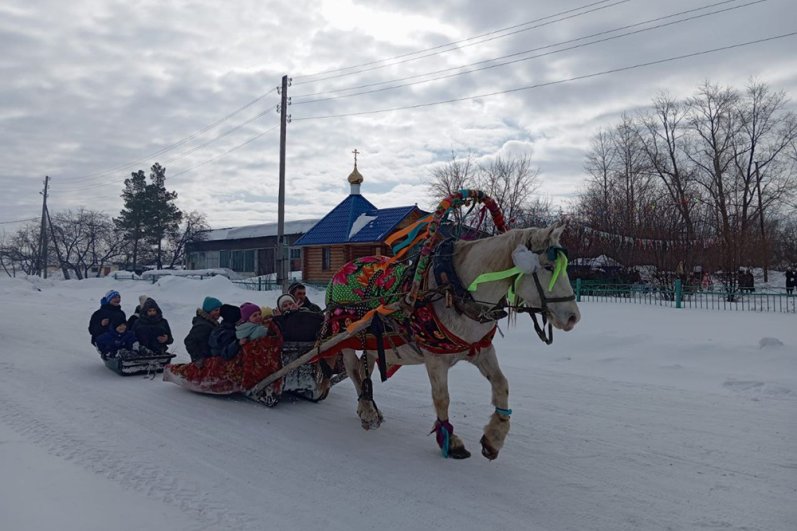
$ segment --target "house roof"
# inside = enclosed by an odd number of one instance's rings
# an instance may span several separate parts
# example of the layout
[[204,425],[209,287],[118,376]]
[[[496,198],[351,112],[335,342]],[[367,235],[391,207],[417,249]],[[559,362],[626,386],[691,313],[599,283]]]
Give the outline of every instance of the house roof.
[[[204,241],[234,240],[266,237],[278,235],[278,223],[249,225],[240,227],[223,228],[211,230],[205,233]],[[288,221],[284,222],[284,234],[298,234],[305,233],[315,225],[319,220],[317,219],[303,219],[305,220]]]
[[[414,206],[409,206],[381,209],[365,213],[361,216],[365,222],[362,227],[357,230],[352,230],[348,241],[353,243],[356,242],[372,242],[384,240],[389,234],[393,232],[398,224],[418,207]],[[354,229],[358,227],[351,227]]]
[[345,243],[360,243],[381,241],[409,214],[418,206],[409,206],[384,209],[378,209],[361,195],[353,193],[348,196],[338,205],[295,242],[294,246],[325,245]]

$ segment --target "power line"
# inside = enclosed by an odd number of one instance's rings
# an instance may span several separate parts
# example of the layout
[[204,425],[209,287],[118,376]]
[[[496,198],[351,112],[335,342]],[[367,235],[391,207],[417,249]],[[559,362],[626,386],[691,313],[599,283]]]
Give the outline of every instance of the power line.
[[[469,67],[510,58],[587,39],[636,27],[662,20],[730,3],[738,2],[740,0],[725,0],[719,2],[692,9],[679,12],[600,32],[502,56],[463,65],[406,77],[335,90],[300,95],[293,98],[295,100],[300,98],[331,93],[345,92],[365,88],[410,80],[462,69]],[[294,101],[292,105],[298,105],[321,102],[394,89],[425,83],[494,68],[592,45],[623,37],[688,21],[707,16],[737,9],[751,5],[764,2],[769,0],[757,0],[745,4],[690,17],[666,24],[662,24],[623,34],[533,56],[456,73],[422,80],[417,82],[387,87],[380,89],[302,101]]]
[[25,222],[36,221],[40,218],[34,217],[32,218],[28,218],[13,220],[0,221],[0,224],[11,224]]
[[[375,70],[437,55],[502,38],[591,13],[631,1],[632,0],[619,0],[609,5],[599,7],[527,28],[514,31],[501,35],[494,35],[499,33],[570,13],[594,6],[604,4],[611,0],[604,0],[568,10],[483,34],[421,50],[400,55],[389,58],[314,74],[294,77],[294,80],[313,76],[345,71],[367,66],[376,65],[397,59],[403,60],[377,66],[374,66],[353,72],[342,73],[313,80],[294,82],[294,86],[317,82],[358,74],[363,72]],[[441,50],[436,52],[419,55],[434,50]],[[467,42],[482,39],[476,42]],[[446,50],[440,49],[452,47]],[[409,58],[414,55],[420,56]]]
[[293,121],[300,121],[348,117],[428,107],[444,104],[478,99],[528,90],[606,75],[689,58],[776,40],[797,35],[797,31],[788,33],[711,49],[623,67],[547,82],[540,83],[496,92],[413,105],[332,115],[310,116],[293,118]]
[[216,161],[230,153],[253,142],[258,139],[277,128],[280,124],[278,123],[265,131],[232,148],[221,154],[196,165],[192,167],[177,173],[171,176],[173,178],[185,174],[205,165]]
[[[72,182],[80,182],[107,175],[134,166],[147,162],[157,156],[182,146],[212,129],[239,113],[249,108],[267,96],[276,91],[276,87],[257,97],[221,118],[199,129],[191,134],[144,157],[110,168],[83,176],[79,179],[73,179]],[[266,113],[262,113],[257,116],[261,116]]]

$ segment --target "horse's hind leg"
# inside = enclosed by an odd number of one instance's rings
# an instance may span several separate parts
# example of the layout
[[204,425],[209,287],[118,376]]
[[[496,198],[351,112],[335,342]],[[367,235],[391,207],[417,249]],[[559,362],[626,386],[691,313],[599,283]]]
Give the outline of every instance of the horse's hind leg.
[[510,411],[508,407],[508,383],[499,366],[493,345],[484,349],[471,361],[490,382],[492,391],[492,403],[496,408],[484,430],[484,434],[480,441],[482,446],[482,455],[491,460],[495,459],[503,445],[510,428]]
[[[369,363],[368,374],[372,374],[373,366],[373,361],[368,359],[370,356],[364,355],[365,361],[361,361],[357,356],[355,351],[351,349],[342,349],[343,360],[346,371],[355,387],[358,397],[358,401],[357,414],[361,421],[362,427],[367,430],[378,428],[384,419],[381,413],[377,408],[372,396],[367,396],[373,391],[365,388],[366,392],[364,394],[364,378],[363,363]],[[367,385],[371,385],[370,380]]]
[[461,439],[453,433],[453,427],[449,421],[449,409],[450,401],[448,389],[448,373],[450,366],[449,360],[442,356],[427,355],[424,358],[432,389],[432,396],[437,418],[433,430],[436,434],[437,441],[443,452],[443,456],[459,459],[469,458],[471,454],[465,447]]

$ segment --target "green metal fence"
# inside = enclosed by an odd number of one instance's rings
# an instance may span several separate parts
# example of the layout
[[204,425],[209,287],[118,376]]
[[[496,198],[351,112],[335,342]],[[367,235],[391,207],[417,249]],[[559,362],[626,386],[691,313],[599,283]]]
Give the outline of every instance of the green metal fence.
[[617,302],[666,306],[677,308],[695,308],[719,310],[797,313],[797,294],[788,294],[785,288],[771,288],[752,290],[735,288],[731,289],[722,288],[705,290],[690,286],[683,286],[680,280],[676,280],[673,285],[625,284],[608,284],[576,279],[574,287],[577,302],[586,301]]

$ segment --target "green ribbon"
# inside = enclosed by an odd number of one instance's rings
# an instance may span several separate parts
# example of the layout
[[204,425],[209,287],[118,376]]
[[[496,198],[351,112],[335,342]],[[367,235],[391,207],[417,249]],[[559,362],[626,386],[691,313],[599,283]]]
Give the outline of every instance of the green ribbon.
[[472,292],[477,290],[479,284],[489,282],[506,279],[517,275],[517,277],[514,282],[510,285],[507,296],[508,301],[511,305],[515,305],[516,295],[516,287],[524,273],[516,266],[511,268],[506,270],[496,272],[484,273],[478,276],[468,287],[468,291]]
[[548,287],[549,292],[551,292],[559,276],[562,271],[566,271],[568,264],[568,259],[566,255],[561,251],[557,251],[557,257],[555,261],[555,268]]

